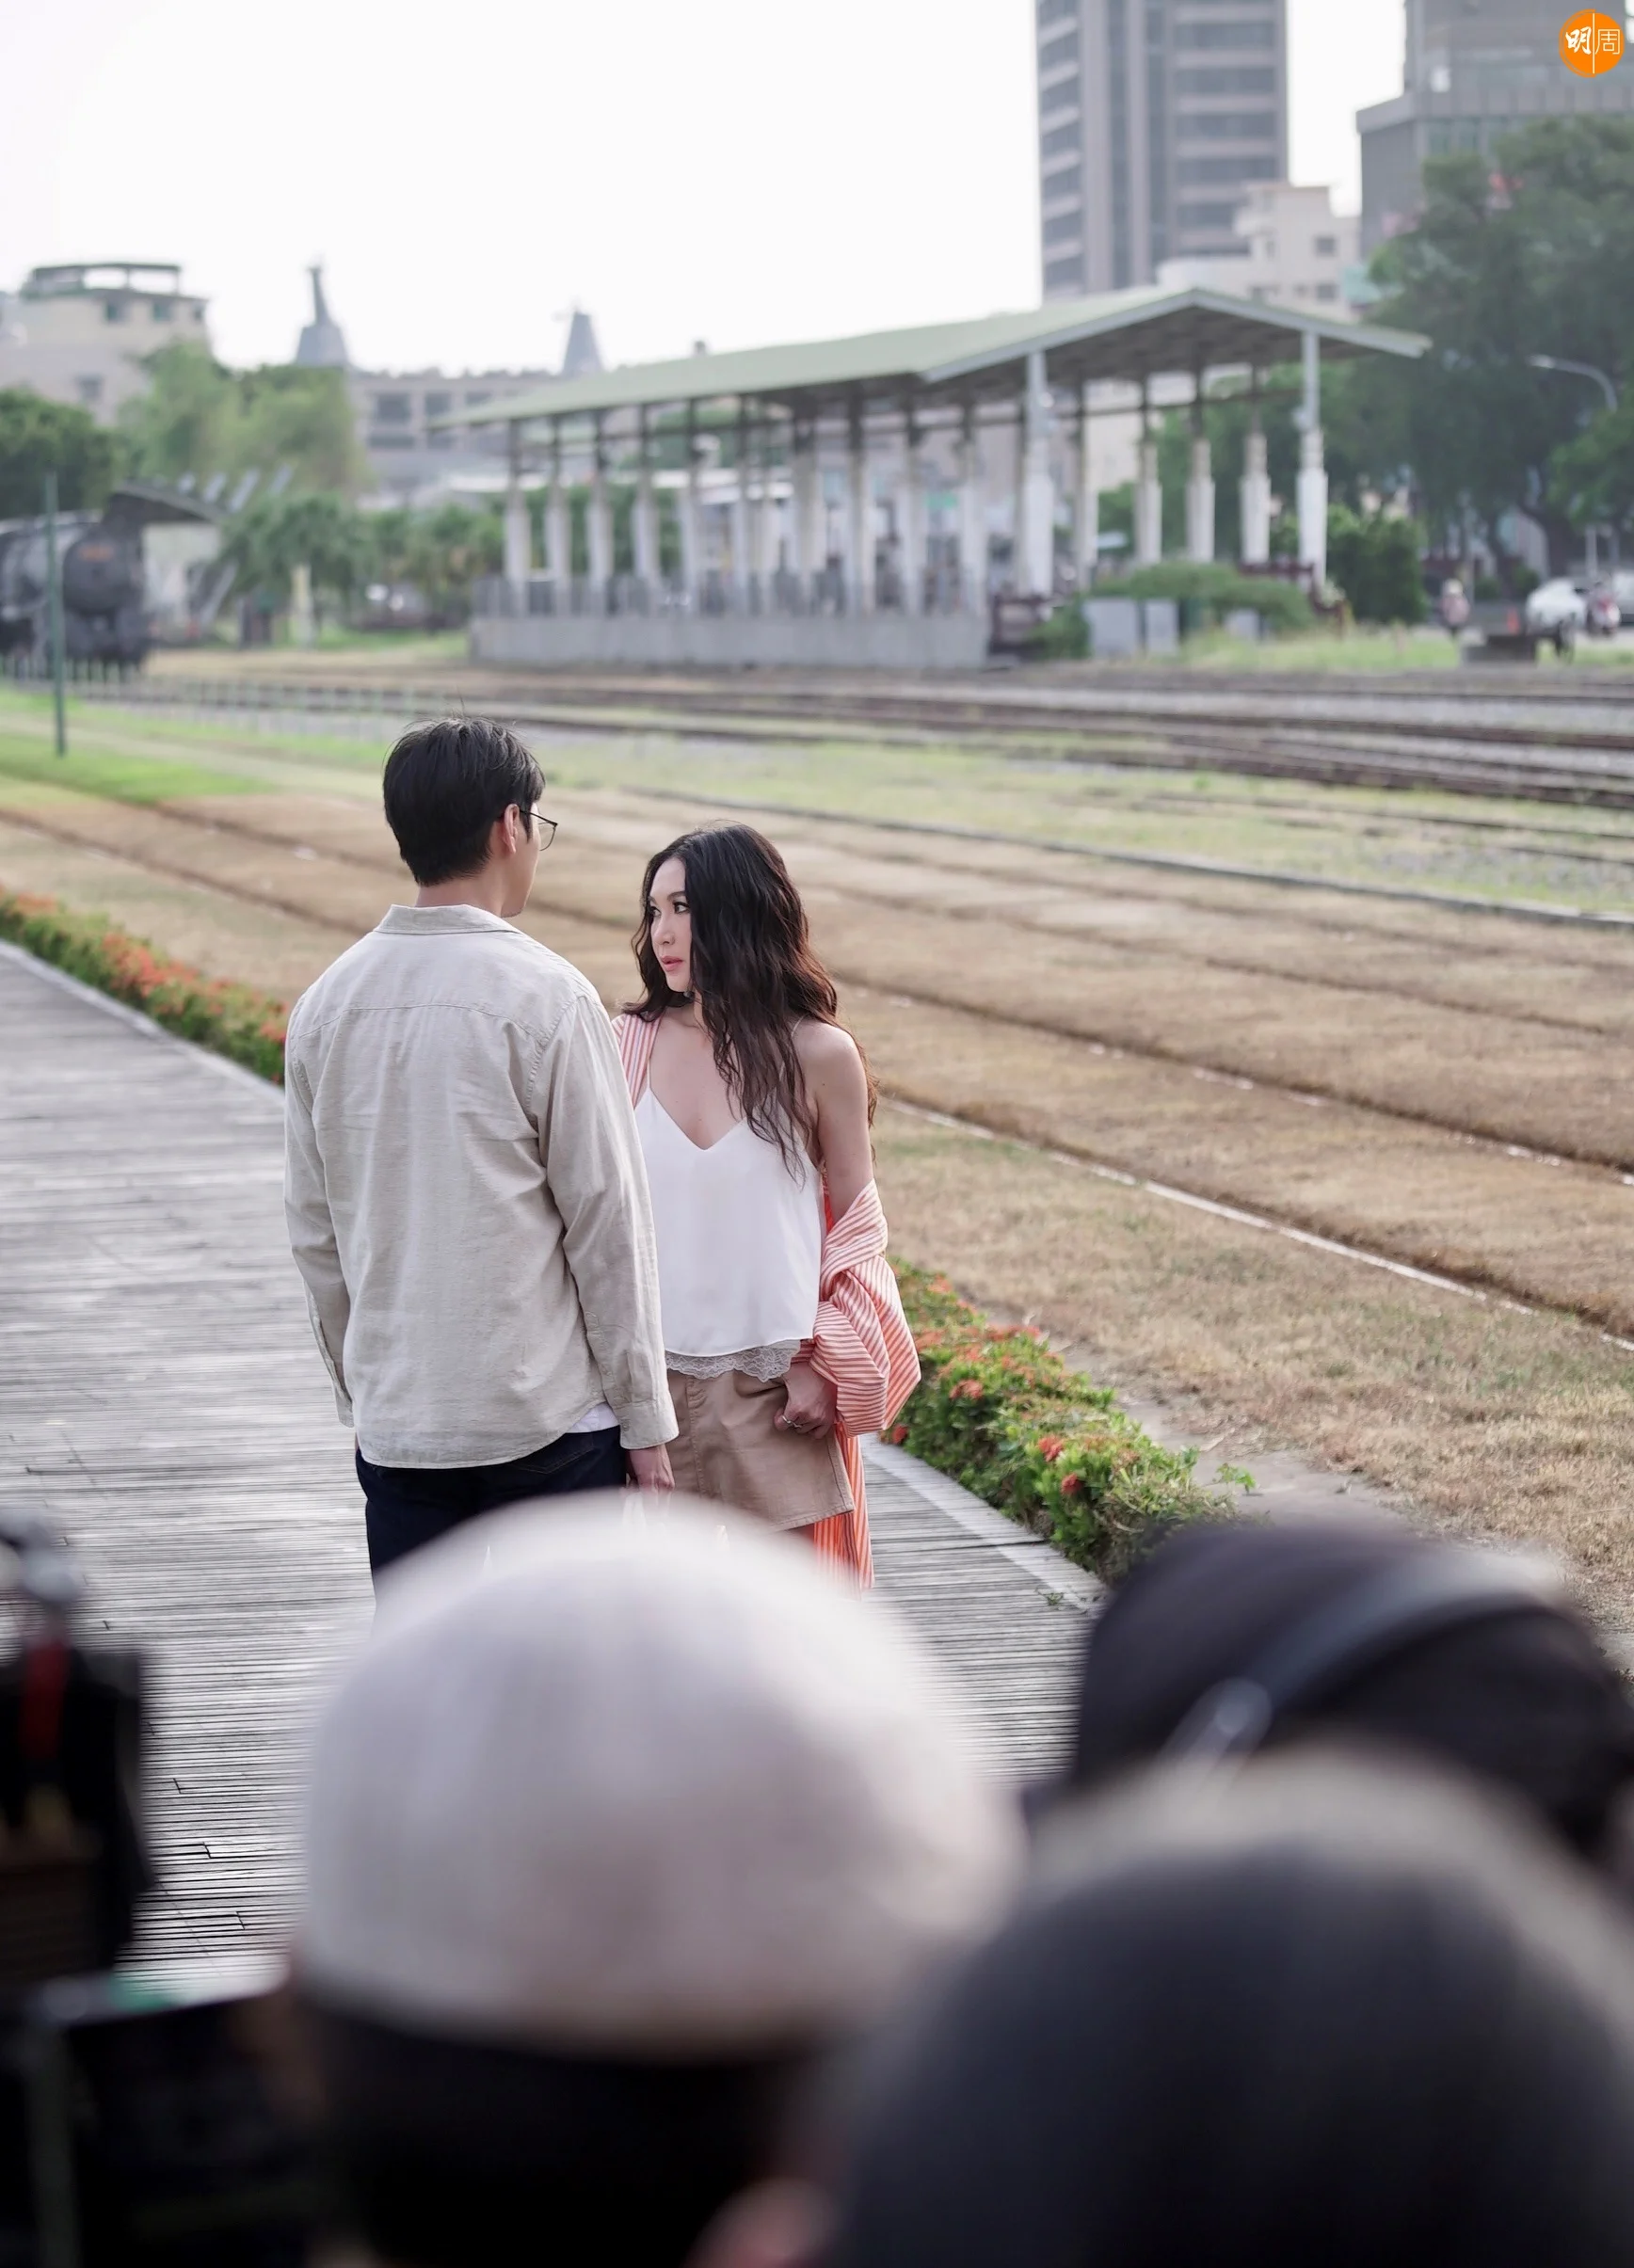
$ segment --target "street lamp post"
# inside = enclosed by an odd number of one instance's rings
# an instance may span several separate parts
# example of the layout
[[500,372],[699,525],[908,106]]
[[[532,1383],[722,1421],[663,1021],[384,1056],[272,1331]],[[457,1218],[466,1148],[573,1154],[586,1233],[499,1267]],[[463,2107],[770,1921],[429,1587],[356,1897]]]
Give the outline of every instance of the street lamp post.
[[1584,377],[1597,384],[1604,393],[1609,410],[1614,412],[1620,404],[1618,391],[1610,376],[1595,366],[1574,360],[1539,354],[1528,356],[1529,364],[1536,369]]
[[[1605,396],[1608,412],[1614,413],[1619,407],[1619,393],[1613,380],[1599,367],[1570,359],[1534,353],[1527,358],[1530,365],[1537,369],[1582,377],[1599,385]],[[1589,579],[1592,583],[1597,575],[1597,553],[1594,529],[1592,523],[1586,529],[1586,563]],[[1613,545],[1613,558],[1615,563],[1616,551]]]

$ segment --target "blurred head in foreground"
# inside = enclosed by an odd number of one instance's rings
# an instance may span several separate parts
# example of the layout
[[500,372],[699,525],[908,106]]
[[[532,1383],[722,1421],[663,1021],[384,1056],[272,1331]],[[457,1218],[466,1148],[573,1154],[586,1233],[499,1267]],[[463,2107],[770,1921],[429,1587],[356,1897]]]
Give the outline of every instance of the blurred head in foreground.
[[677,1497],[664,1513],[613,1496],[476,1521],[413,1558],[384,1589],[375,1640],[330,1705],[316,1738],[306,1819],[306,1889],[296,1982],[310,2011],[339,2172],[364,2239],[383,2260],[451,2268],[517,2260],[679,2263],[728,2198],[775,2173],[791,2104],[828,2052],[855,2041],[933,1967],[992,1926],[1018,1877],[1018,1837],[1001,1797],[982,1780],[918,1651],[884,1613],[834,1586],[814,1556]]
[[1115,1591],[1095,1631],[1084,1670],[1072,1780],[1085,1787],[1193,1742],[1270,1748],[1321,1734],[1389,1744],[1469,1771],[1523,1797],[1579,1853],[1596,1861],[1611,1857],[1621,1797],[1634,1781],[1634,1703],[1588,1627],[1563,1605],[1557,1585],[1529,1563],[1381,1527],[1241,1525],[1184,1529],[1158,1549]]
[[1027,1908],[961,1970],[881,2056],[865,2112],[830,2268],[1266,2268],[1269,2262],[1334,2268],[1570,2268],[1634,2258],[1634,1948],[1596,1885],[1525,1825],[1463,1785],[1379,1771],[1313,1750],[1213,1775],[1175,1766],[1058,1816],[1045,1839],[1043,1877]]

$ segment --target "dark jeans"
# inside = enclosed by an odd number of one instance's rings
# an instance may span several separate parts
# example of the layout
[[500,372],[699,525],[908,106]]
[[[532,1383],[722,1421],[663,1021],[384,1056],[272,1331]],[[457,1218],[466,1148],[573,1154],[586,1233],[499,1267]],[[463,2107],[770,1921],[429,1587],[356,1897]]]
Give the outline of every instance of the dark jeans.
[[617,1426],[584,1433],[567,1434],[527,1457],[496,1465],[447,1469],[379,1467],[356,1455],[356,1470],[366,1499],[366,1531],[372,1574],[466,1521],[520,1501],[621,1487],[626,1477],[625,1459]]

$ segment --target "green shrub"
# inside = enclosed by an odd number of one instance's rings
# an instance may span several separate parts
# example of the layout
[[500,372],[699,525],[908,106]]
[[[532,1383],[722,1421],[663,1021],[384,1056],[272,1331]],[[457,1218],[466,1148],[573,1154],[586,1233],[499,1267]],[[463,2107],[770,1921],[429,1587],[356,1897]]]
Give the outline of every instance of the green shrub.
[[1057,606],[1037,628],[1029,643],[1029,650],[1040,660],[1078,660],[1087,658],[1090,648],[1089,631],[1079,601],[1073,599]]
[[1343,591],[1358,622],[1418,624],[1425,620],[1428,609],[1419,560],[1419,535],[1414,521],[1374,514],[1364,519],[1341,504],[1330,508],[1328,519],[1328,569],[1331,580]]
[[52,899],[0,893],[0,936],[152,1018],[164,1027],[228,1057],[275,1083],[282,1084],[286,1008],[283,1003],[226,980],[209,980],[187,965],[160,958],[150,945],[110,928],[103,918],[68,913]]
[[[893,1262],[923,1375],[889,1437],[1049,1540],[1074,1562],[1112,1578],[1122,1573],[1159,1531],[1175,1522],[1224,1515],[1228,1502],[1198,1485],[1195,1450],[1166,1450],[1118,1407],[1113,1394],[1069,1368],[1033,1327],[994,1325],[956,1296],[945,1279]],[[1247,1477],[1222,1466],[1216,1479],[1223,1485],[1243,1483]]]
[[1177,600],[1195,618],[1215,621],[1239,609],[1256,609],[1273,631],[1309,629],[1315,619],[1308,597],[1302,586],[1276,577],[1246,575],[1231,566],[1174,560],[1137,568],[1110,581],[1097,581],[1090,596]]

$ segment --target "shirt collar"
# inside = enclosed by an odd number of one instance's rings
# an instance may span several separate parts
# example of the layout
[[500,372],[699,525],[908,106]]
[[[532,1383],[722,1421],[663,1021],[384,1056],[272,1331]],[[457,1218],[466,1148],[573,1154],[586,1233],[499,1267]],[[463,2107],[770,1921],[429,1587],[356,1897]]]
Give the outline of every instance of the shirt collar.
[[518,934],[510,922],[477,906],[467,904],[436,905],[424,907],[396,904],[389,908],[378,926],[379,934],[424,936],[455,933]]

